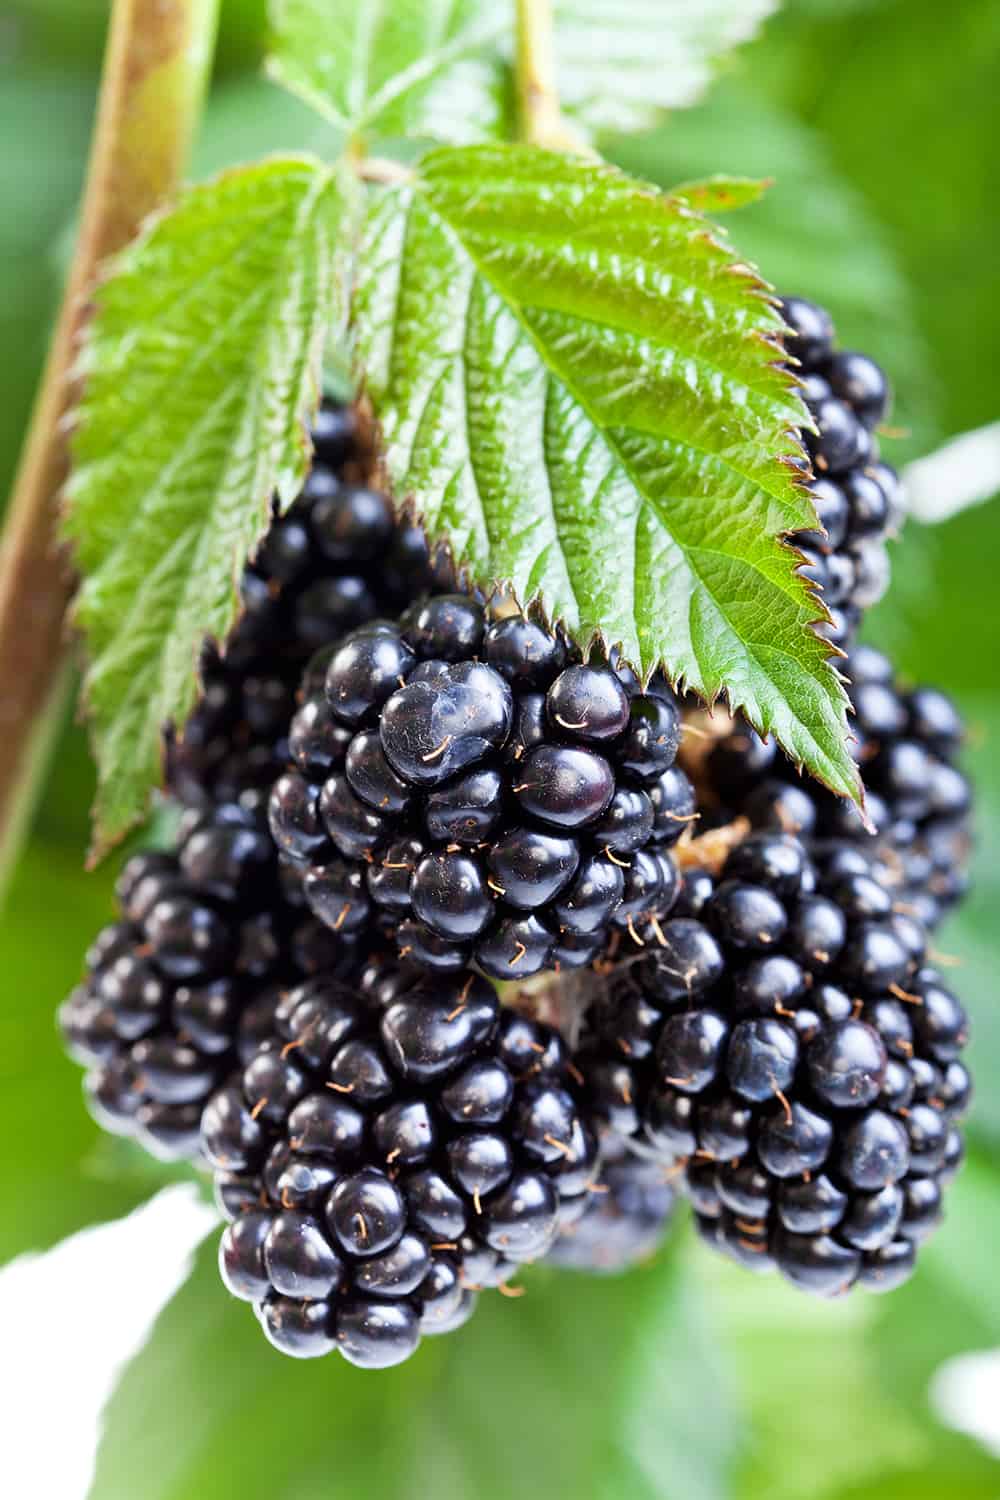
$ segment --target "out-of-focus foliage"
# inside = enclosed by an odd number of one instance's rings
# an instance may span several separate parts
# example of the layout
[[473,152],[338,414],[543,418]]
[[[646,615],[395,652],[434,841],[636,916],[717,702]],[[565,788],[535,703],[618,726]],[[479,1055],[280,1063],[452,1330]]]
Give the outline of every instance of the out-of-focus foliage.
[[997,258],[993,247],[1000,166],[995,148],[997,83],[1000,69],[1000,8],[986,0],[959,0],[945,7],[930,0],[874,0],[861,7],[793,3],[764,46],[754,48],[752,71],[769,97],[782,101],[823,135],[835,167],[863,194],[889,235],[908,279],[921,331],[932,348],[941,424],[949,432],[977,426],[997,417],[996,353],[1000,323]]
[[[94,1494],[100,1500],[146,1495],[204,1500],[321,1500],[416,1493],[535,1500],[568,1491],[616,1500],[997,1500],[1000,1464],[975,1443],[937,1425],[927,1390],[943,1359],[1000,1343],[995,1247],[1000,1236],[1000,1012],[997,1002],[1000,806],[995,747],[1000,736],[1000,610],[995,606],[1000,507],[985,505],[929,531],[912,528],[894,554],[895,586],[868,628],[911,676],[951,687],[974,725],[970,766],[978,775],[981,806],[977,891],[939,941],[962,961],[952,975],[973,1011],[979,1093],[972,1119],[973,1159],[954,1189],[948,1221],[912,1283],[891,1297],[815,1305],[782,1285],[710,1263],[686,1234],[653,1267],[619,1283],[534,1273],[519,1303],[492,1296],[466,1330],[424,1348],[409,1367],[381,1376],[351,1371],[340,1361],[297,1367],[267,1350],[249,1312],[219,1293],[208,1245],[190,1283],[167,1310],[112,1406]],[[911,431],[884,446],[901,459],[1000,415],[1000,319],[994,222],[1000,193],[994,119],[1000,74],[1000,9],[990,0],[791,0],[698,107],[615,152],[630,168],[668,184],[717,172],[776,177],[772,191],[732,219],[733,234],[775,283],[824,298],[845,335],[888,364],[899,394],[897,419]],[[100,1139],[79,1103],[77,1071],[61,1057],[51,1015],[80,970],[83,947],[110,910],[111,869],[87,878],[81,868],[92,779],[77,731],[66,731],[0,933],[4,1002],[0,1027],[0,1258],[49,1243],[84,1223],[123,1212],[163,1177],[136,1154]],[[0,489],[12,473],[57,291],[59,257],[80,184],[106,10],[105,0],[7,0],[0,29],[0,337]],[[193,169],[198,174],[272,150],[333,150],[335,138],[252,72],[264,27],[263,0],[225,0],[219,75]]]
[[[250,1309],[219,1297],[213,1244],[205,1249],[192,1280],[167,1311],[120,1388],[98,1466],[92,1500],[124,1497],[141,1467],[146,1500],[276,1494],[307,1500],[338,1500],[368,1496],[396,1500],[415,1495],[493,1500],[575,1494],[611,1500],[649,1500],[668,1494],[680,1500],[725,1500],[739,1429],[704,1296],[691,1280],[679,1241],[636,1276],[601,1282],[539,1270],[525,1279],[526,1296],[516,1301],[486,1293],[473,1320],[455,1336],[426,1340],[414,1360],[367,1381],[338,1358],[292,1367],[264,1345]],[[201,1419],[180,1433],[162,1420],[158,1393],[181,1388]]]
[[5,354],[0,366],[0,497],[7,493],[30,408],[36,377],[45,353],[50,319],[59,284],[57,243],[79,188],[93,103],[93,83],[85,73],[41,63],[3,69],[0,51],[0,138],[5,142],[0,158],[0,198],[5,206],[0,218],[0,339]]

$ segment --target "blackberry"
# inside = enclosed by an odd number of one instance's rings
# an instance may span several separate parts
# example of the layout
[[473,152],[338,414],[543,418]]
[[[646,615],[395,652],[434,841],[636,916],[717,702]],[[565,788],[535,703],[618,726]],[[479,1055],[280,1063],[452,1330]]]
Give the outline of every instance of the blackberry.
[[852,642],[863,611],[879,600],[890,582],[886,540],[897,533],[905,516],[901,490],[895,470],[880,460],[873,432],[887,414],[890,394],[885,374],[871,358],[858,352],[835,350],[833,322],[823,309],[800,297],[787,297],[780,304],[787,327],[786,348],[796,361],[801,392],[817,430],[801,434],[813,475],[808,485],[819,517],[820,530],[800,533],[794,539],[804,555],[801,572],[820,588],[833,618],[822,630],[838,647]]
[[302,492],[284,516],[277,515],[239,583],[243,611],[221,652],[209,642],[201,657],[202,696],[180,733],[167,732],[167,786],[182,802],[200,807],[264,794],[288,758],[288,725],[296,706],[296,693],[304,667],[315,650],[382,612],[393,614],[433,584],[434,569],[421,531],[397,519],[389,498],[355,480],[364,458],[352,408],[324,400],[313,428],[314,462]]
[[810,860],[806,846],[788,834],[753,833],[731,853],[711,894],[703,890],[698,917],[675,917],[660,923],[656,949],[627,964],[588,1014],[577,1058],[595,1120],[607,1143],[631,1137],[638,1151],[686,1165],[686,1184],[703,1238],[752,1268],[777,1269],[800,1288],[831,1295],[854,1285],[893,1286],[913,1267],[906,1244],[919,1245],[940,1219],[941,1191],[962,1158],[958,1122],[971,1095],[969,1077],[960,1057],[967,1035],[966,1012],[925,958],[923,930],[913,918],[899,915],[858,848],[831,867]]
[[548,1255],[546,1261],[564,1268],[607,1274],[621,1272],[652,1256],[667,1234],[676,1198],[672,1173],[660,1163],[623,1153],[619,1158],[604,1162],[593,1194],[578,1200],[581,1211],[578,1219],[568,1218]]
[[937,689],[920,686],[907,690],[898,682],[889,659],[868,645],[852,648],[843,665],[854,709],[855,754],[868,791],[868,811],[877,831],[870,837],[852,805],[800,777],[771,741],[764,741],[743,724],[715,744],[704,762],[705,792],[719,821],[727,822],[742,815],[756,828],[795,832],[805,841],[818,865],[831,877],[855,855],[862,874],[873,868],[885,900],[890,900],[898,913],[909,913],[931,930],[967,890],[966,867],[970,850],[971,787],[956,762],[965,735],[962,720],[951,700]]
[[478,1290],[507,1282],[523,1262],[544,1257],[569,1219],[583,1219],[598,1168],[596,1142],[580,1103],[566,1049],[558,1032],[501,1007],[489,982],[474,974],[437,976],[375,962],[346,983],[321,975],[285,994],[273,1014],[273,1029],[253,1058],[209,1101],[202,1123],[204,1153],[216,1168],[218,1200],[232,1221],[223,1236],[219,1259],[224,1282],[235,1295],[254,1303],[266,1335],[283,1352],[302,1357],[338,1350],[353,1364],[372,1368],[397,1363],[412,1354],[422,1333],[447,1332],[470,1316]]
[[197,1154],[201,1111],[208,1097],[241,1056],[248,1059],[269,1025],[283,985],[302,977],[320,960],[325,966],[342,960],[351,948],[312,920],[294,883],[283,880],[267,829],[259,816],[237,805],[227,804],[188,818],[175,851],[138,853],[125,864],[117,886],[122,918],[100,932],[87,955],[87,976],[60,1008],[60,1022],[69,1052],[86,1067],[85,1092],[93,1114],[106,1129],[136,1137],[150,1152],[165,1158],[192,1157]]
[[375,921],[395,933],[400,953],[431,968],[454,971],[471,963],[497,979],[523,978],[547,967],[585,966],[607,948],[614,934],[669,910],[679,881],[669,850],[697,815],[690,781],[674,764],[680,729],[676,700],[662,683],[642,693],[625,672],[609,664],[579,662],[563,639],[520,614],[493,621],[477,599],[440,594],[411,606],[397,624],[376,621],[351,632],[327,658],[323,694],[308,697],[291,725],[294,766],[275,782],[270,801],[271,830],[283,856],[303,869],[306,899],[320,918],[341,932]]

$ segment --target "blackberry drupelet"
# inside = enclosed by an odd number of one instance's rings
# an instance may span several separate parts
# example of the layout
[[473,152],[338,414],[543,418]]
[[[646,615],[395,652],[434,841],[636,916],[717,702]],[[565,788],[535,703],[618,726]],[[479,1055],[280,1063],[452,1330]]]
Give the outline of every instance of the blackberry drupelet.
[[522,979],[547,967],[585,966],[605,951],[615,931],[669,910],[678,883],[670,848],[696,817],[692,785],[674,763],[680,727],[676,701],[662,683],[642,692],[623,670],[577,660],[562,639],[521,614],[491,621],[479,601],[460,595],[440,595],[410,606],[397,624],[376,621],[349,634],[329,657],[323,693],[309,695],[291,726],[292,768],[275,783],[270,802],[271,831],[284,857],[302,869],[305,895],[315,913],[339,933],[359,930],[376,919],[395,932],[401,954],[434,969],[454,970],[472,963],[494,978]]
[[881,598],[890,581],[886,539],[897,533],[905,515],[899,478],[891,467],[880,460],[874,430],[887,414],[890,393],[886,377],[878,365],[865,354],[835,349],[833,324],[825,310],[801,298],[788,296],[780,305],[788,330],[785,346],[797,361],[803,396],[818,432],[801,434],[813,475],[809,485],[822,529],[794,537],[804,556],[803,573],[820,587],[832,619],[823,632],[840,647],[850,644],[864,610]]
[[202,694],[180,735],[167,735],[167,778],[170,791],[188,805],[203,806],[266,792],[287,759],[287,732],[303,667],[318,647],[382,612],[394,614],[433,584],[431,564],[423,534],[416,526],[397,520],[389,498],[351,479],[363,466],[353,409],[324,400],[312,432],[315,460],[302,492],[284,516],[276,515],[252,562],[247,565],[239,586],[243,611],[222,652],[207,642],[201,663]]
[[677,1173],[662,1163],[625,1153],[603,1163],[594,1192],[586,1201],[579,1219],[566,1223],[546,1259],[559,1267],[602,1274],[621,1273],[653,1255],[667,1234],[676,1199],[675,1184]]
[[906,690],[895,676],[890,659],[870,646],[858,645],[849,654],[843,665],[854,710],[854,752],[867,788],[867,812],[876,829],[874,838],[866,832],[854,807],[798,774],[773,741],[763,741],[746,726],[739,726],[715,745],[704,763],[703,799],[713,805],[706,818],[727,822],[742,814],[758,829],[779,829],[800,835],[818,859],[849,861],[854,848],[875,863],[877,877],[893,893],[895,903],[931,930],[967,890],[966,868],[970,850],[971,789],[957,762],[964,735],[963,721],[951,700],[937,689],[920,686]]
[[212,1090],[230,1073],[238,1056],[249,1056],[268,1027],[283,984],[296,982],[318,964],[329,968],[352,950],[310,918],[295,881],[282,876],[264,821],[246,809],[228,803],[205,814],[189,815],[175,851],[139,853],[125,864],[118,883],[121,918],[99,934],[87,955],[87,977],[62,1005],[59,1019],[69,1052],[88,1069],[84,1085],[89,1105],[99,1123],[115,1133],[132,1135],[156,1155],[167,1158],[193,1157],[197,1152],[201,1111]]
[[595,1118],[606,1137],[631,1139],[636,1152],[687,1163],[685,1179],[701,1233],[709,1242],[754,1269],[778,1269],[799,1287],[828,1295],[855,1285],[888,1289],[910,1274],[918,1246],[940,1219],[941,1193],[962,1159],[958,1123],[970,1097],[970,1077],[960,1057],[968,1029],[964,1010],[926,960],[923,928],[899,910],[856,848],[851,861],[811,862],[803,844],[786,834],[751,834],[729,857],[713,894],[703,894],[699,915],[661,922],[658,951],[622,968],[588,1016],[587,1033],[577,1056]]
[[433,975],[375,963],[350,984],[319,976],[287,994],[274,1012],[272,1032],[242,1071],[210,1101],[203,1118],[203,1149],[217,1170],[217,1199],[230,1220],[219,1253],[223,1280],[235,1295],[253,1302],[267,1337],[281,1351],[304,1358],[338,1349],[353,1364],[371,1368],[398,1363],[413,1353],[421,1335],[456,1329],[472,1312],[478,1290],[505,1284],[522,1263],[544,1257],[566,1221],[582,1216],[597,1169],[596,1140],[581,1109],[565,1045],[555,1030],[501,1007],[491,985],[478,974]]

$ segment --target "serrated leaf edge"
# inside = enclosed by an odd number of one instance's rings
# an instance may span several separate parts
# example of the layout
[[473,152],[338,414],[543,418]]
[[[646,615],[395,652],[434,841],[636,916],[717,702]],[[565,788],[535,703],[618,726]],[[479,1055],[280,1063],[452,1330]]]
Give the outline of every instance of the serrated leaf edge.
[[[99,314],[102,287],[132,270],[133,263],[160,227],[189,195],[212,191],[231,180],[270,167],[306,168],[315,175],[315,184],[299,206],[297,220],[315,207],[316,200],[338,177],[341,183],[357,183],[340,162],[332,166],[309,154],[275,153],[250,164],[228,168],[171,199],[145,218],[134,240],[103,266],[91,297],[91,318]],[[322,348],[328,338],[324,331],[311,352],[304,348],[301,362],[313,368],[304,376],[306,397],[299,410],[291,445],[285,443],[278,457],[274,487],[258,501],[259,527],[243,559],[240,548],[234,549],[231,576],[235,609],[226,638],[241,615],[238,588],[243,565],[261,542],[275,513],[285,511],[299,491],[312,454],[310,426],[320,403],[322,383]],[[97,774],[95,809],[99,809],[108,780],[98,750],[89,688],[94,663],[87,662],[83,670],[78,711],[90,722],[89,732]],[[61,536],[73,557],[79,545],[73,506],[73,491],[78,472],[72,469],[57,498]],[[83,394],[66,420],[69,433],[79,430],[86,405],[86,379],[93,369],[93,348],[88,338],[82,339],[71,377],[83,385]],[[92,869],[128,832],[129,823],[110,829],[97,818],[87,864]],[[201,669],[206,645],[224,653],[225,642],[206,632],[192,647],[192,691],[195,698],[204,685]],[[70,608],[69,619],[79,634],[81,646],[87,638],[79,617],[82,603],[79,593]],[[165,744],[162,735],[158,746],[160,785],[164,775]],[[346,319],[346,304],[341,298],[340,319]],[[169,721],[162,728],[169,735],[172,726]]]
[[[795,373],[796,360],[788,354],[782,339],[780,300],[758,270],[747,262],[729,258],[727,270],[744,281],[749,292],[775,310],[778,325],[774,330],[752,329],[748,335],[770,346],[777,356],[768,365],[782,376],[787,391],[795,394],[802,385]],[[793,486],[812,513],[812,521],[774,536],[775,543],[805,561],[794,541],[795,532],[818,529],[818,519],[801,470],[801,449],[796,441],[799,430],[816,430],[810,412],[800,400],[802,427],[785,427],[784,434],[789,440],[789,452],[771,457],[775,468],[790,470]],[[683,216],[702,226],[704,240],[726,257],[732,257],[725,232],[675,192],[664,193],[651,184],[635,181],[611,165],[581,156],[580,161],[600,174],[618,178],[658,201],[668,201]],[[802,719],[795,718],[816,759],[815,777],[837,795],[848,796],[864,812],[864,788],[856,768],[849,785],[837,774],[833,763]],[[829,686],[816,677],[816,688],[823,692],[834,712],[840,709],[846,742],[850,738],[846,712],[851,708],[844,679],[834,663],[845,654],[827,642],[822,662],[830,669]],[[450,539],[439,534],[412,497],[404,497],[402,513],[411,517],[444,547],[455,574],[470,583],[482,582],[467,563],[456,557]],[[487,591],[506,591],[522,609],[535,611],[552,627],[559,626],[574,634],[563,618],[553,619],[540,591],[521,598],[511,581],[492,575]],[[810,582],[795,571],[792,577],[798,580],[801,602],[817,610],[816,617],[802,624],[803,632],[816,638],[816,628],[829,620],[828,609]],[[486,284],[493,285],[488,272],[444,215],[432,203],[428,205],[442,229],[472,263]],[[764,736],[776,731],[769,727],[768,716],[756,717],[733,705],[728,689],[723,686],[708,705],[722,698]],[[656,660],[647,669],[635,668],[645,683],[660,669],[678,690],[689,691],[681,674],[671,674],[662,661]],[[587,640],[579,642],[583,650],[622,648],[622,642],[609,642],[602,630],[594,629]],[[554,379],[564,384],[558,371],[552,369],[532,329],[518,317],[519,326]],[[417,176],[402,189],[393,186],[380,191],[418,193],[428,202],[428,183]],[[588,413],[604,440],[622,461],[608,428]],[[800,751],[782,746],[800,771],[804,762]],[[448,155],[446,150],[430,152],[421,165],[433,164],[435,157]],[[355,362],[355,376],[360,389],[364,390],[364,372]],[[773,499],[782,500],[776,489],[755,480]],[[783,592],[794,599],[797,589],[779,582]],[[586,411],[587,403],[570,391],[571,398]],[[748,654],[766,671],[756,653],[747,645]],[[381,474],[388,480],[384,463]]]

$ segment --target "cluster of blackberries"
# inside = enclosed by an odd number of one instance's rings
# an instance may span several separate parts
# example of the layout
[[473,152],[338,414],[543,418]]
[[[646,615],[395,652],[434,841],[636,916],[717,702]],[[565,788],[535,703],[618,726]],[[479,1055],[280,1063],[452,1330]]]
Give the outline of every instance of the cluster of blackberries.
[[243,611],[222,652],[209,642],[202,655],[202,696],[180,735],[167,735],[167,780],[171,793],[188,805],[205,806],[266,792],[287,760],[287,734],[303,669],[316,649],[381,613],[395,614],[434,582],[430,554],[421,528],[398,522],[389,497],[355,480],[365,466],[353,408],[326,400],[311,431],[315,459],[302,492],[284,516],[276,516],[253,561],[245,569],[239,586]]
[[433,969],[455,970],[472,962],[493,978],[521,980],[546,968],[582,967],[605,952],[613,933],[670,908],[678,880],[670,850],[696,816],[693,788],[675,762],[681,724],[676,701],[664,683],[642,692],[632,675],[609,664],[576,662],[559,636],[519,613],[492,621],[476,598],[443,594],[412,605],[395,625],[378,621],[353,631],[328,657],[322,690],[307,698],[292,723],[289,746],[294,768],[278,780],[270,800],[270,826],[279,849],[304,870],[303,889],[314,912],[337,932],[363,931],[376,914],[395,933],[401,953]]
[[207,812],[187,816],[175,851],[136,854],[124,865],[117,888],[121,917],[97,936],[87,955],[87,976],[60,1009],[60,1022],[70,1053],[87,1067],[86,1092],[92,1112],[107,1130],[137,1137],[151,1152],[166,1159],[197,1156],[201,1113],[208,1098],[240,1058],[249,1059],[268,1029],[283,986],[316,969],[335,970],[360,961],[355,946],[335,938],[309,915],[293,882],[283,877],[264,821],[237,804],[224,804]]
[[866,786],[866,812],[876,832],[867,835],[855,807],[798,774],[772,741],[762,740],[745,724],[718,741],[705,761],[704,809],[707,824],[746,816],[754,828],[789,831],[824,848],[847,839],[869,850],[878,877],[893,893],[895,901],[931,931],[967,889],[966,867],[970,848],[971,789],[957,762],[965,727],[952,701],[938,689],[922,686],[907,690],[896,680],[890,659],[870,646],[853,647],[843,664],[853,708],[854,751]]
[[274,1014],[274,1031],[239,1075],[215,1095],[204,1115],[204,1150],[216,1167],[218,1200],[230,1221],[219,1252],[223,1279],[234,1294],[253,1302],[266,1335],[277,1348],[302,1358],[338,1350],[353,1363],[370,1368],[394,1364],[412,1354],[421,1334],[455,1329],[471,1313],[478,1289],[505,1285],[522,1263],[544,1257],[564,1225],[586,1219],[598,1167],[596,1142],[578,1102],[566,1047],[558,1032],[501,1007],[491,984],[476,974],[434,976],[375,963],[350,986],[319,978],[286,993]]
[[[887,407],[886,378],[864,355],[834,351],[830,319],[813,304],[790,297],[782,305],[816,433],[802,434],[821,529],[795,538],[834,618],[826,633],[844,650],[873,837],[850,806],[800,777],[772,743],[737,725],[679,762],[683,710],[661,677],[644,688],[615,654],[586,661],[563,635],[495,597],[458,592],[454,572],[365,480],[368,468],[351,411],[325,401],[313,432],[316,460],[302,495],[273,525],[241,581],[243,612],[223,651],[205,651],[202,698],[181,736],[167,735],[168,790],[188,808],[175,850],[130,859],[118,884],[122,918],[98,937],[60,1019],[98,1120],[162,1155],[210,1163],[225,1230],[220,1263],[226,1286],[253,1305],[271,1343],[300,1358],[339,1349],[354,1364],[378,1368],[408,1357],[422,1336],[462,1325],[482,1288],[503,1286],[529,1260],[615,1272],[653,1251],[683,1193],[707,1242],[755,1269],[776,1267],[798,1286],[824,1294],[898,1285],[940,1214],[941,1192],[962,1159],[957,1123],[969,1099],[964,1011],[927,960],[927,934],[964,891],[970,797],[956,760],[963,726],[943,693],[900,687],[885,656],[853,641],[861,615],[888,583],[885,541],[903,519],[898,483],[871,436]],[[740,830],[722,870],[693,867],[690,833]],[[522,982],[548,971],[504,1006],[485,977]],[[513,1008],[529,1005],[569,1023],[558,1030]]]
[[797,359],[802,392],[816,430],[803,432],[803,463],[811,472],[809,488],[823,529],[794,537],[804,556],[803,574],[820,590],[832,618],[824,630],[834,644],[844,647],[854,637],[863,611],[882,597],[889,583],[889,563],[885,541],[898,531],[904,516],[903,496],[896,471],[880,459],[873,431],[887,413],[890,392],[884,373],[874,361],[862,353],[834,349],[834,328],[828,312],[801,297],[784,298],[780,308],[788,326],[787,349]]
[[588,1032],[577,1060],[587,1082],[589,1101],[605,1132],[686,1167],[685,1181],[702,1233],[711,1243],[758,1270],[775,1266],[799,1286],[828,1295],[857,1284],[879,1289],[898,1285],[912,1270],[916,1247],[941,1218],[941,1191],[961,1162],[962,1144],[956,1125],[969,1100],[970,1078],[959,1057],[968,1031],[963,1007],[926,961],[924,928],[897,908],[860,846],[842,843],[810,856],[802,842],[788,834],[752,834],[729,855],[717,884],[706,872],[689,872],[674,916],[659,925],[657,949],[621,971],[588,1018]]

